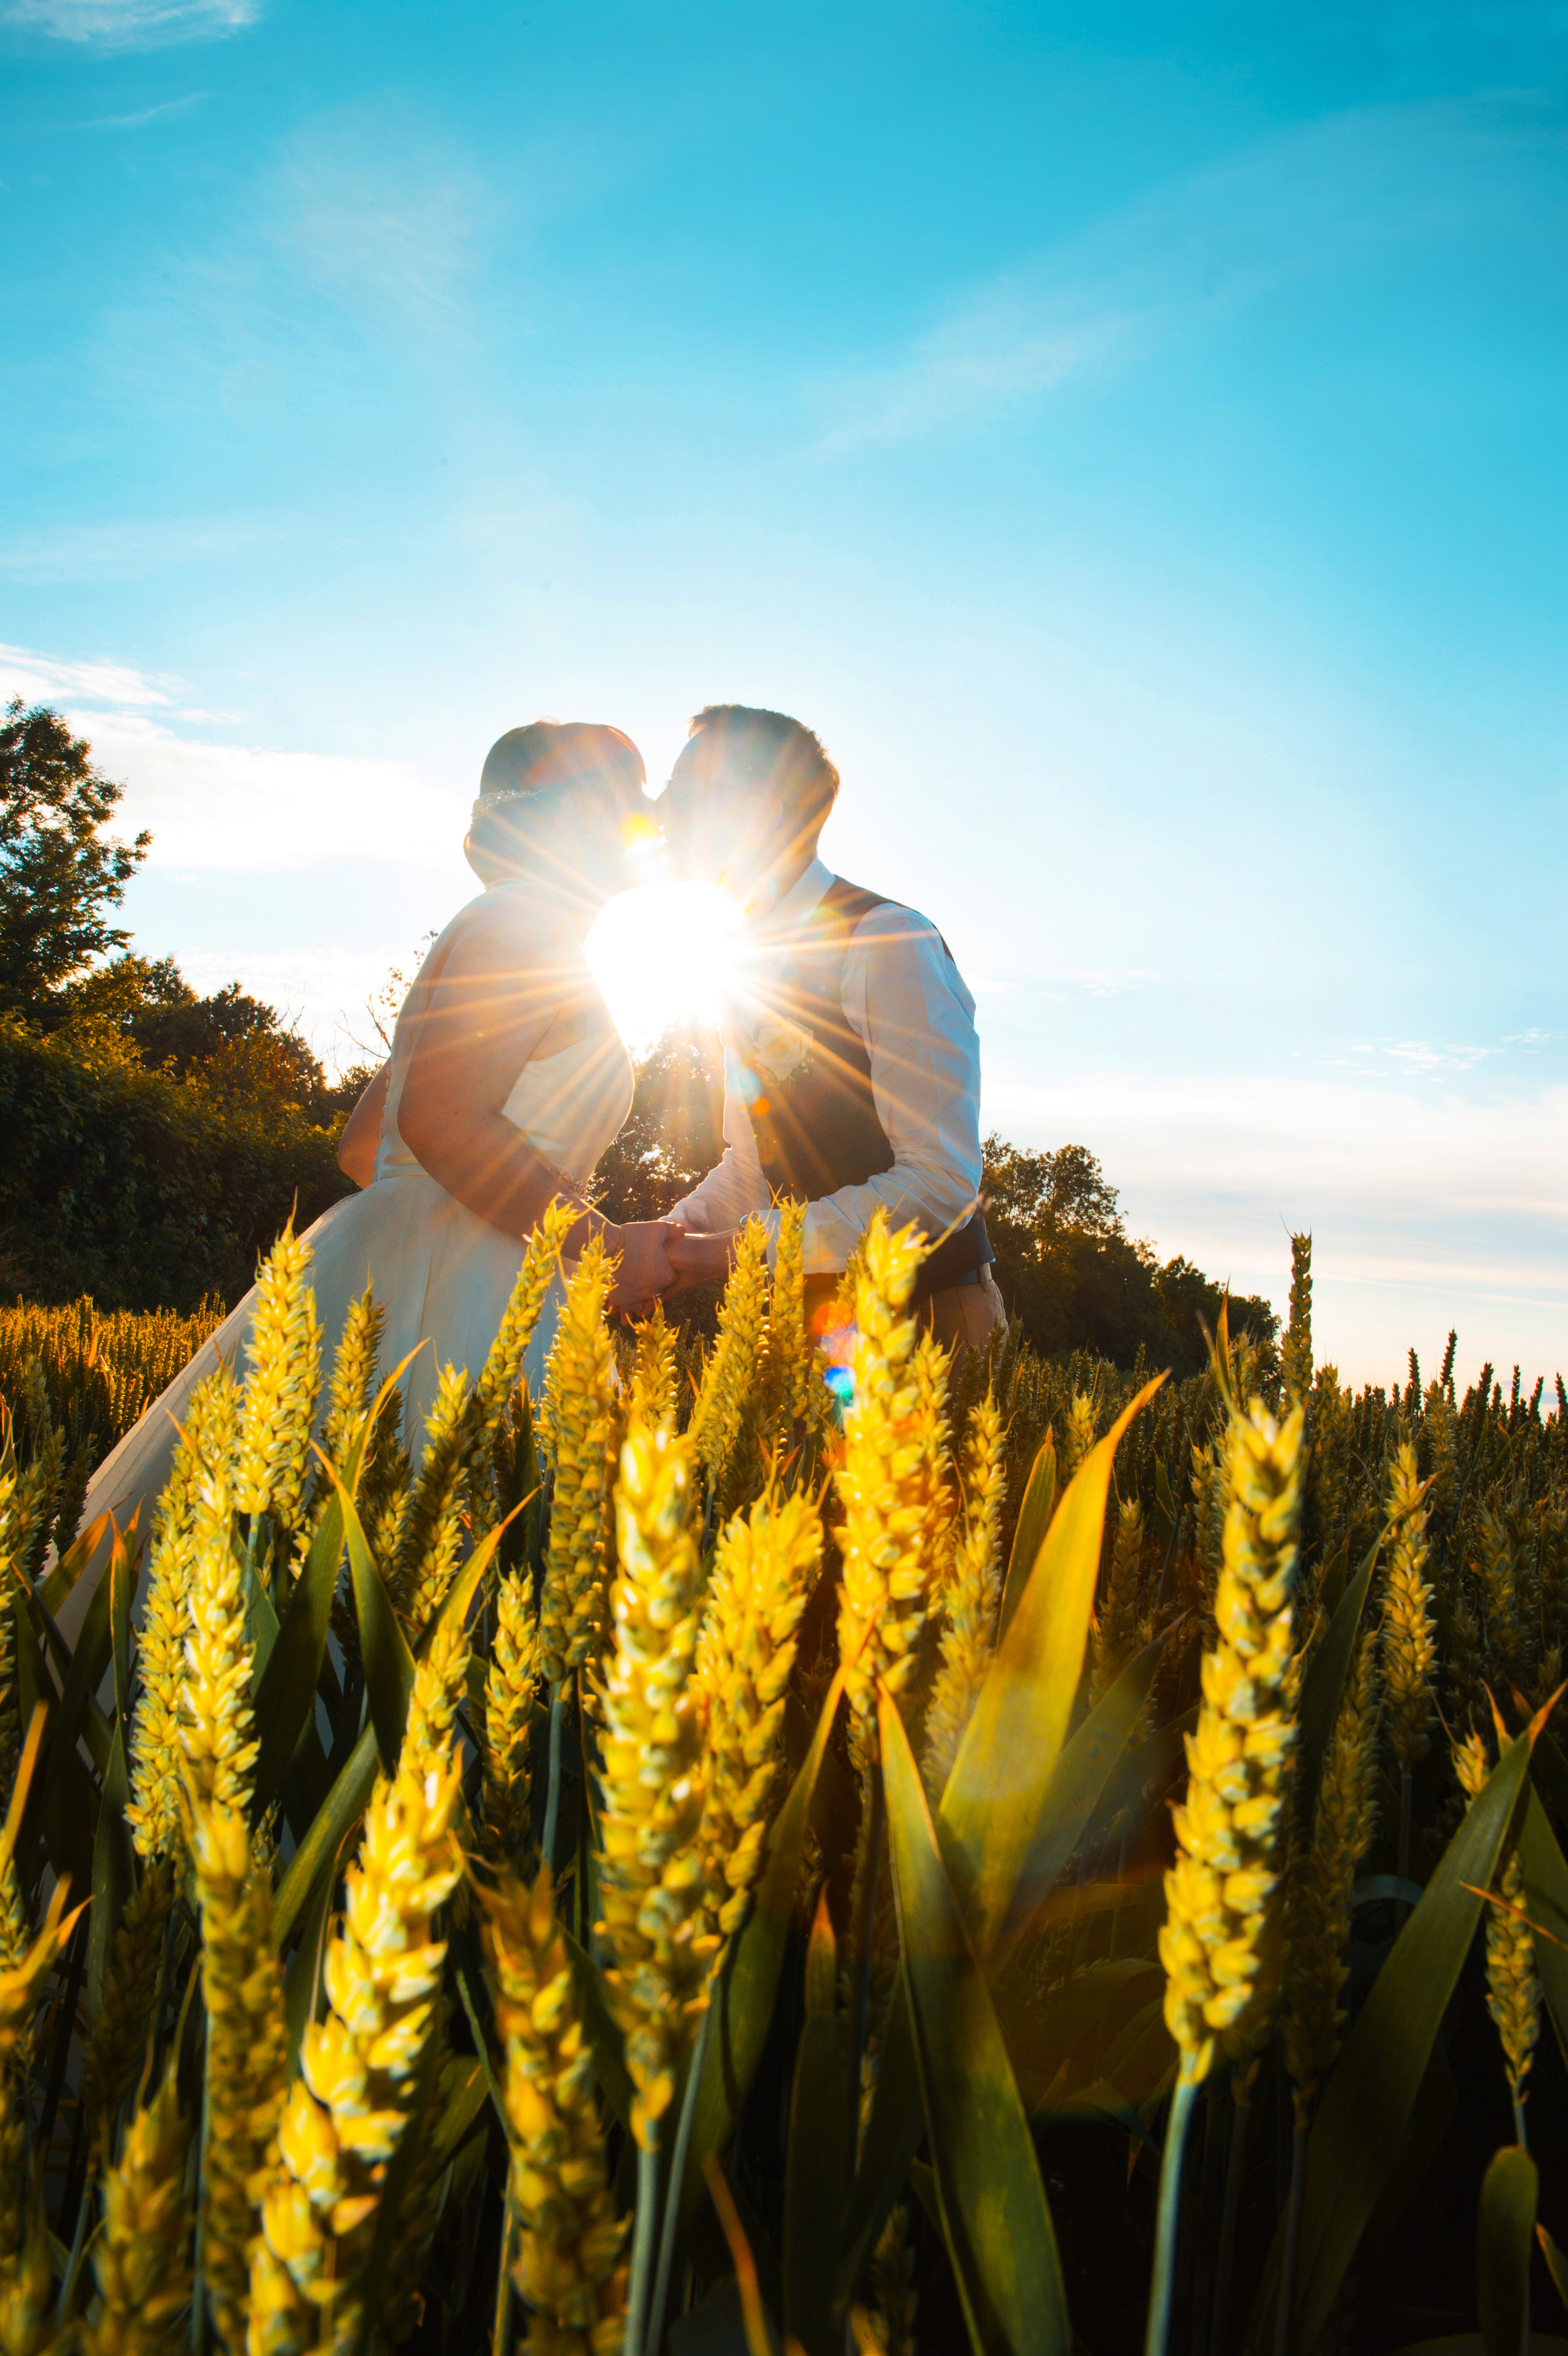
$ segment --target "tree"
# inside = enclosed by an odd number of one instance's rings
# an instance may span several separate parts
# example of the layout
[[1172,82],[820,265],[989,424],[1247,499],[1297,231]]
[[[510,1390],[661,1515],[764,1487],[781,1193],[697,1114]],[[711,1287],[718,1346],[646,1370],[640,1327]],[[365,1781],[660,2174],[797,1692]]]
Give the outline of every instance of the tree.
[[1032,1257],[1039,1258],[1052,1241],[1067,1229],[1103,1239],[1123,1235],[1117,1191],[1105,1181],[1098,1158],[1084,1147],[1070,1143],[1053,1151],[1033,1152],[1013,1146],[993,1133],[982,1147],[987,1223],[1010,1228]]
[[130,844],[101,832],[126,789],[92,767],[90,743],[73,737],[61,716],[42,705],[26,708],[18,696],[8,704],[0,732],[0,1008],[32,1017],[66,983],[96,958],[127,944],[129,933],[106,922],[106,912],[123,902],[125,884],[144,858],[152,838],[144,829]]
[[671,1029],[636,1065],[634,1101],[626,1124],[602,1158],[594,1173],[597,1206],[616,1222],[662,1217],[722,1157],[723,1065],[716,1036],[689,1026]]
[[[1162,1266],[1152,1246],[1126,1236],[1116,1189],[1107,1183],[1096,1155],[1082,1145],[1067,1144],[1051,1152],[1021,1150],[992,1134],[982,1145],[987,1225],[996,1254],[994,1278],[1030,1344],[1051,1356],[1083,1347],[1130,1366],[1141,1350],[1151,1366],[1170,1366],[1179,1376],[1202,1370],[1225,1291],[1180,1256]],[[1266,1299],[1231,1299],[1228,1318],[1232,1334],[1245,1328],[1257,1344],[1266,1372],[1278,1333],[1278,1320]]]

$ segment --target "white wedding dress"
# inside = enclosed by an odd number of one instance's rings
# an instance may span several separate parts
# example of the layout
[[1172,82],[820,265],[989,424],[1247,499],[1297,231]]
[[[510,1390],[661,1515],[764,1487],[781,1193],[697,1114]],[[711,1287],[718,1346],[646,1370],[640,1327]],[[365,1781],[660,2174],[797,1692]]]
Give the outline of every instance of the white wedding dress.
[[[326,1379],[349,1305],[369,1284],[387,1316],[379,1357],[383,1375],[417,1349],[403,1380],[405,1435],[416,1465],[441,1366],[451,1363],[478,1376],[512,1292],[525,1247],[461,1205],[427,1173],[400,1138],[397,1111],[414,1036],[436,970],[466,910],[438,937],[410,990],[395,1027],[374,1180],[365,1190],[336,1204],[307,1232],[312,1283],[323,1332],[323,1387],[318,1422],[325,1419]],[[517,969],[570,975],[574,1001],[589,1009],[587,1035],[525,1066],[502,1109],[550,1168],[585,1181],[627,1117],[634,1086],[631,1060],[592,977],[583,948],[550,895],[523,881],[492,886],[485,905],[501,900],[515,931]],[[224,1362],[242,1378],[254,1296],[250,1292],[99,1468],[88,1490],[81,1528],[109,1510],[122,1528],[140,1500],[144,1533],[172,1462],[178,1423],[193,1388]],[[553,1281],[524,1364],[530,1394],[537,1399],[563,1294],[559,1275]],[[68,1642],[73,1644],[109,1552],[104,1541],[63,1602],[57,1621]]]

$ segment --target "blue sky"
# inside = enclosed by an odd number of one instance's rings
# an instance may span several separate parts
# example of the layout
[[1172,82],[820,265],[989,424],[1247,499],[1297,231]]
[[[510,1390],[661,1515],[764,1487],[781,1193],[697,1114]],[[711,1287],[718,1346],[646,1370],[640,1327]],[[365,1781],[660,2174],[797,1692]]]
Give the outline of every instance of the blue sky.
[[1284,1302],[1288,1226],[1315,1231],[1320,1349],[1357,1376],[1392,1376],[1413,1341],[1429,1366],[1456,1323],[1461,1363],[1568,1370],[1568,1019],[1561,1013],[1568,572],[1568,9],[1559,5],[1051,6],[523,0],[521,6],[254,0],[0,0],[7,325],[0,362],[0,680],[75,713],[157,838],[127,905],[141,947],[175,950],[204,986],[235,975],[296,1008],[329,1055],[350,1012],[467,894],[456,843],[485,745],[537,712],[614,719],[664,776],[693,708],[721,697],[780,705],[819,728],[845,774],[829,859],[937,918],[977,991],[991,1126],[1034,1145],[1080,1139],[1100,1152],[1135,1231]]

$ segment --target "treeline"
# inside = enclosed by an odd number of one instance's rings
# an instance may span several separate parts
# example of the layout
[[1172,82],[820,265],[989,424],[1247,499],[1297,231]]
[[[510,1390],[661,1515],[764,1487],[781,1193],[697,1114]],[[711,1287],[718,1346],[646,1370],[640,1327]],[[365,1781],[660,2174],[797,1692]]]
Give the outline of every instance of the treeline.
[[54,1304],[89,1292],[104,1307],[193,1311],[208,1297],[236,1301],[293,1208],[304,1225],[349,1189],[336,1164],[336,1136],[367,1073],[350,1073],[336,1083],[277,1012],[233,985],[204,998],[187,982],[171,958],[150,960],[132,952],[129,933],[109,920],[150,842],[144,834],[127,844],[105,831],[124,787],[93,769],[90,749],[55,712],[15,701],[0,724],[0,1288]]
[[[55,712],[15,701],[0,725],[0,1290],[57,1304],[91,1293],[101,1307],[193,1311],[206,1300],[236,1301],[292,1211],[303,1227],[351,1188],[336,1165],[336,1140],[370,1067],[332,1079],[278,1011],[231,986],[200,997],[170,958],[146,959],[109,917],[149,845],[145,834],[126,844],[105,831],[124,788],[92,768],[91,750]],[[1125,1367],[1136,1362],[1199,1372],[1223,1296],[1221,1287],[1182,1257],[1166,1261],[1126,1232],[1115,1189],[1084,1146],[1036,1153],[987,1139],[984,1182],[997,1280],[1026,1340],[1049,1356],[1085,1349]],[[659,1216],[721,1156],[722,1073],[717,1040],[685,1028],[672,1032],[639,1063],[632,1116],[596,1172],[596,1199],[615,1219]],[[1247,1328],[1270,1367],[1279,1324],[1267,1301],[1251,1297],[1230,1301],[1231,1329]],[[697,1323],[710,1319],[713,1301],[686,1299]]]

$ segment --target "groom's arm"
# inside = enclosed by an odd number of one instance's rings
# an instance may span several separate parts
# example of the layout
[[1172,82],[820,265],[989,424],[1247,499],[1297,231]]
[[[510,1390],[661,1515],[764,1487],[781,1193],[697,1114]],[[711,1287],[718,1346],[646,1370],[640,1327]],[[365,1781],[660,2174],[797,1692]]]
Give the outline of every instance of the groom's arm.
[[805,1220],[805,1266],[809,1274],[844,1268],[879,1206],[895,1227],[914,1219],[933,1237],[967,1217],[979,1197],[982,1169],[979,1128],[980,1060],[973,998],[934,927],[917,912],[888,903],[873,910],[855,930],[846,952],[842,1001],[845,1018],[867,1046],[877,1114],[895,1156],[891,1169],[811,1203]]
[[754,1214],[768,1214],[773,1196],[760,1165],[754,1137],[743,1098],[731,1084],[733,1060],[727,1053],[722,1130],[726,1147],[722,1158],[699,1184],[664,1215],[671,1222],[700,1235],[728,1234]]
[[[914,1218],[933,1238],[966,1218],[979,1198],[982,1168],[979,1130],[980,1061],[973,998],[934,927],[916,912],[889,904],[873,910],[857,928],[847,948],[842,997],[844,1015],[868,1049],[876,1110],[895,1158],[891,1169],[808,1205],[802,1244],[806,1274],[834,1273],[844,1269],[879,1206],[897,1227]],[[773,1257],[779,1222],[760,1163],[744,1098],[726,1085],[724,1159],[698,1188],[667,1215],[672,1222],[719,1240],[753,1214],[762,1218]],[[718,1261],[672,1247],[671,1257],[688,1276],[721,1274]]]

